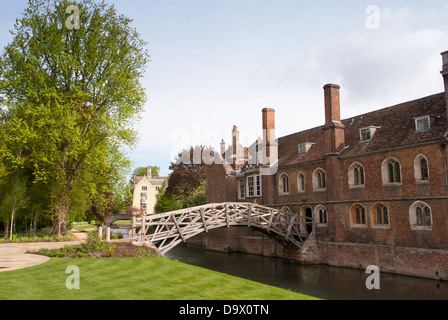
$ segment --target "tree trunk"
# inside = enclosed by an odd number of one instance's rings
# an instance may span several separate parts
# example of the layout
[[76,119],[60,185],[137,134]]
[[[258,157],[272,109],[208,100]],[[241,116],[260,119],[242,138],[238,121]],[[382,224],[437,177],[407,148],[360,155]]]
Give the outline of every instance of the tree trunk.
[[68,213],[70,206],[69,201],[65,200],[66,199],[61,199],[58,203],[58,207],[56,208],[57,216],[53,229],[53,234],[59,236],[57,237],[61,237],[61,235],[66,235],[67,233],[67,229]]
[[15,211],[13,207],[11,215],[11,224],[10,229],[11,227],[10,234],[10,240],[12,240],[13,229],[14,215],[14,211]]

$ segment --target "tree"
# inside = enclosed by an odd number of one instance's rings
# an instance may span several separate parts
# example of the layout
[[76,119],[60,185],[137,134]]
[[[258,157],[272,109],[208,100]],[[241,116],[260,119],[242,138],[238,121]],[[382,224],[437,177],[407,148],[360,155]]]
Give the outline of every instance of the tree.
[[167,195],[174,196],[179,200],[183,202],[194,195],[197,189],[205,179],[210,166],[203,160],[207,158],[203,155],[213,154],[213,149],[202,146],[197,146],[182,150],[178,155],[174,162],[172,162],[170,168],[172,171],[169,177],[168,184],[166,191]]
[[19,177],[14,177],[8,185],[8,189],[3,199],[1,204],[0,209],[4,216],[9,214],[11,218],[9,224],[10,222],[10,227],[9,234],[11,240],[12,238],[14,222],[14,218],[15,214],[27,204],[27,200],[26,187],[25,182]]
[[[125,171],[124,161],[111,166],[106,163],[109,159],[123,158],[122,146],[135,146],[137,136],[134,126],[147,99],[140,82],[149,56],[144,48],[146,44],[131,26],[132,20],[122,15],[118,15],[114,7],[93,0],[69,1],[29,0],[28,7],[16,22],[11,43],[7,45],[0,61],[0,94],[4,104],[1,115],[1,122],[5,124],[1,131],[5,144],[1,154],[8,169],[27,168],[33,171],[33,182],[43,182],[48,188],[55,217],[54,233],[65,232],[75,185],[82,184],[94,194],[101,193],[96,186],[98,180],[103,185],[112,167],[117,171]],[[69,17],[65,10],[72,4],[79,10],[76,17],[80,22],[73,28],[68,28],[66,22]]]

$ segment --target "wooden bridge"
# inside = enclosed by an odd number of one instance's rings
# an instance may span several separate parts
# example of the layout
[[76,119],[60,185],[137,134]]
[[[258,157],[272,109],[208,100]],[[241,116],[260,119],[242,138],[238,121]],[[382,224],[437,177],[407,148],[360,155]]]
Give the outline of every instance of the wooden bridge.
[[[177,245],[196,235],[219,227],[242,226],[261,229],[270,234],[276,234],[284,240],[296,245],[300,250],[309,235],[307,226],[312,225],[312,219],[304,216],[251,203],[222,203],[218,204],[210,204],[164,213],[132,217],[132,228],[129,233],[129,238],[138,242],[150,242],[158,249],[160,253],[164,254]],[[140,229],[137,233],[138,226]]]

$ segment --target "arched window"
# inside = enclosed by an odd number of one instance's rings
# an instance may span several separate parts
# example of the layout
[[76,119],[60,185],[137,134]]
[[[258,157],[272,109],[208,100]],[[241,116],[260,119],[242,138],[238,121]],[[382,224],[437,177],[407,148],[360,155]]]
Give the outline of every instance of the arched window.
[[280,194],[284,194],[289,193],[289,180],[288,176],[284,173],[282,173],[279,178],[279,190]]
[[349,187],[365,186],[365,175],[364,168],[360,163],[356,162],[349,167],[348,179],[349,177]]
[[432,228],[432,216],[431,209],[429,205],[420,201],[413,203],[410,208],[409,213],[411,228],[415,230],[420,230],[424,229],[429,230]]
[[317,222],[319,224],[327,224],[328,222],[328,218],[327,209],[322,205],[318,205],[314,210],[314,216],[318,219]]
[[318,190],[321,189],[325,189],[326,187],[326,175],[324,170],[320,168],[319,168],[315,170],[313,174],[313,188]]
[[352,226],[359,227],[365,227],[366,225],[366,212],[365,208],[361,205],[360,204],[357,204],[353,205],[350,211],[350,221]]
[[372,225],[378,227],[388,227],[390,218],[389,217],[389,210],[385,205],[381,204],[374,204],[371,209]]
[[301,193],[305,192],[305,177],[303,173],[301,172],[300,172],[297,177],[297,182],[298,192]]
[[402,182],[401,175],[401,166],[398,160],[394,158],[388,158],[383,162],[382,167],[382,172],[383,184],[400,183]]
[[428,161],[426,157],[424,155],[420,154],[415,158],[414,163],[414,169],[416,182],[421,182],[423,183],[429,181],[429,172]]

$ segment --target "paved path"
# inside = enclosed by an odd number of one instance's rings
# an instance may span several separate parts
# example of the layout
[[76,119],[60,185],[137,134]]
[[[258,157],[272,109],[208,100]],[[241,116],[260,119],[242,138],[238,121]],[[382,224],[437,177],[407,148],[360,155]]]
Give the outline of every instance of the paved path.
[[87,235],[74,229],[73,231],[77,241],[61,242],[45,242],[23,243],[0,243],[0,272],[21,269],[41,264],[48,261],[51,258],[44,256],[24,253],[28,250],[38,250],[42,248],[54,249],[78,244],[87,240]]

